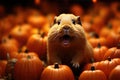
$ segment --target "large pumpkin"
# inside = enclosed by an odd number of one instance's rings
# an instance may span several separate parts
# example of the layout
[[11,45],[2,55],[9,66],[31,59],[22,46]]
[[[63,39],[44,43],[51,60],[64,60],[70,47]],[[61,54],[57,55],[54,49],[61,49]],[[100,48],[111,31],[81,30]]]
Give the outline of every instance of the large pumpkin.
[[95,67],[93,66],[92,65],[90,70],[85,70],[80,74],[79,79],[80,80],[107,80],[106,76],[103,71],[99,70],[95,70]]
[[110,72],[109,79],[110,80],[120,80],[120,65],[118,65]]
[[102,70],[104,72],[107,77],[108,77],[113,68],[117,67],[116,66],[120,64],[120,59],[118,58],[113,59],[107,58],[109,59],[104,61],[98,62],[97,66],[96,64],[96,69]]
[[74,76],[71,69],[67,66],[65,65],[60,65],[56,63],[54,65],[50,65],[45,68],[42,73],[41,76],[40,80],[74,80]]
[[41,73],[43,69],[43,65],[41,60],[37,57],[33,56],[27,56],[27,57],[19,59],[16,63],[14,67],[14,80],[39,80]]

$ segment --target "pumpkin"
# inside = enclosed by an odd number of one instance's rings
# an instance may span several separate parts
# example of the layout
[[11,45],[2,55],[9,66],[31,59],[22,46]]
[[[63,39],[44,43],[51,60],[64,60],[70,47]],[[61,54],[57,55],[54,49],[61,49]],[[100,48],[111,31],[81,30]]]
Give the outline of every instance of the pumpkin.
[[33,26],[34,27],[41,29],[46,22],[46,18],[42,15],[38,13],[34,14],[33,14],[29,16],[27,20],[29,24]]
[[39,80],[41,73],[43,69],[43,65],[41,60],[37,57],[36,56],[32,56],[28,55],[27,57],[22,58],[17,61],[14,67],[14,73],[13,74],[14,80]]
[[105,54],[103,59],[105,60],[106,59],[109,57],[112,58],[120,58],[120,42],[117,47],[113,47],[108,49],[108,50]]
[[5,75],[5,71],[7,63],[7,61],[5,60],[0,60],[0,66],[2,70],[1,76],[4,77]]
[[120,80],[120,65],[118,65],[110,72],[109,79],[110,80]]
[[105,24],[105,19],[104,21],[103,17],[97,15],[97,16],[94,17],[92,23],[92,25],[91,26],[94,31],[98,34],[99,34],[101,30],[104,26]]
[[42,73],[41,76],[40,80],[74,80],[74,76],[71,69],[66,65],[60,65],[57,63],[53,64],[55,65],[50,65],[45,68]]
[[98,42],[98,46],[95,48],[94,48],[93,52],[94,50],[94,59],[97,63],[97,61],[102,61],[103,59],[103,57],[105,53],[108,49],[106,46],[101,46]]
[[108,60],[98,62],[96,66],[96,69],[102,70],[105,74],[108,79],[108,77],[109,75],[113,68],[114,68],[118,65],[120,64],[120,59],[118,58],[113,59],[109,58],[108,59]]
[[47,42],[47,36],[44,36],[44,34],[35,34],[33,35],[29,38],[27,43],[27,47],[30,52],[34,52],[38,54],[39,58],[43,60],[44,59],[46,58],[46,54],[47,48],[46,50],[47,46],[46,48]]
[[112,30],[113,32],[112,25],[110,22],[109,24],[106,25],[108,26],[104,26],[101,30],[99,34],[100,37],[105,37],[106,38],[109,34]]
[[115,33],[116,32],[112,31],[110,32],[109,33],[107,37],[106,38],[108,48],[109,47],[113,47],[117,46],[118,43],[120,38],[120,35]]
[[20,44],[20,47],[26,44],[27,41],[31,34],[32,33],[30,33],[32,29],[30,25],[28,24],[22,24],[24,25],[19,24],[21,25],[16,25],[11,31],[10,33],[12,37],[16,39]]
[[14,52],[17,52],[19,47],[18,43],[15,39],[10,36],[6,36],[8,37],[3,37],[1,42],[0,45],[0,59],[4,59],[5,61],[7,58],[7,53],[9,53],[10,57],[13,58],[15,57],[16,53]]
[[0,36],[4,36],[8,34],[12,28],[12,26],[10,22],[5,18],[1,20],[0,23]]
[[31,56],[35,56],[38,57],[37,53],[33,52],[29,52],[27,49],[23,52],[18,52],[18,53],[15,58],[18,59],[20,59],[25,57],[29,55]]
[[94,66],[93,67],[92,65],[90,70],[85,70],[80,74],[79,79],[80,80],[107,80],[106,76],[103,71],[99,70],[96,70]]
[[100,45],[102,46],[106,46],[106,42],[107,43],[105,38],[103,37],[100,37],[96,38],[92,38],[88,39],[88,40],[93,47],[94,48],[98,46],[98,43],[102,44]]
[[74,5],[71,5],[70,10],[71,13],[77,16],[82,16],[84,12],[84,11],[81,5],[76,4],[72,4]]
[[98,63],[99,62],[91,62],[93,63],[88,63],[85,65],[83,70],[90,70],[91,69],[91,65],[92,66],[96,67]]

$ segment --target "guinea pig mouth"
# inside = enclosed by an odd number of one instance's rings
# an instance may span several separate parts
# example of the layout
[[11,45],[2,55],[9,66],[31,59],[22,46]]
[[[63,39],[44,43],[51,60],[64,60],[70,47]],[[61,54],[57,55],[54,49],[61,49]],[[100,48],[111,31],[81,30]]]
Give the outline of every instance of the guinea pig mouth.
[[64,40],[71,40],[71,36],[67,35],[64,35],[59,39]]
[[63,46],[66,47],[70,46],[70,41],[71,43],[72,37],[69,35],[62,35],[64,36],[60,37],[60,41],[61,41]]

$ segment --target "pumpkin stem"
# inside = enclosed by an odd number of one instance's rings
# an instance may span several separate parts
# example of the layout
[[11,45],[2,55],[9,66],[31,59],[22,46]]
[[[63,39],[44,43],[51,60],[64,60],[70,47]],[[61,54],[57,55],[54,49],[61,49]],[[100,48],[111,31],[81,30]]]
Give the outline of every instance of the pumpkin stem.
[[117,49],[120,49],[120,41],[117,45]]
[[95,67],[93,66],[91,66],[91,70],[94,71],[95,69]]
[[27,53],[30,51],[27,49],[26,48],[24,52]]
[[3,40],[0,42],[5,43],[8,41],[6,39],[1,39]]
[[21,26],[19,26],[18,31],[21,31]]
[[97,47],[100,48],[101,48],[101,44],[99,42]]
[[108,29],[112,29],[112,24],[110,23],[108,23],[108,27],[107,25]]
[[108,57],[108,61],[111,61],[111,59],[112,58]]
[[41,32],[41,37],[44,38],[45,36],[45,32]]
[[59,64],[57,63],[55,63],[54,66],[55,69],[59,68]]
[[31,56],[29,55],[28,54],[27,59],[31,59]]
[[94,58],[91,58],[91,63],[94,63]]
[[99,35],[97,33],[93,32],[91,32],[90,35],[96,38],[99,38]]
[[9,34],[8,37],[10,39],[13,37]]

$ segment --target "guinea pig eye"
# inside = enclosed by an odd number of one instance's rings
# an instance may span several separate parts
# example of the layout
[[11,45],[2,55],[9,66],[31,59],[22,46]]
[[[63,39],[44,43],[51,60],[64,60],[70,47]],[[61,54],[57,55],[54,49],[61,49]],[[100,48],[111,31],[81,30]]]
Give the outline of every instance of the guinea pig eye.
[[59,25],[60,24],[60,20],[56,23]]
[[72,22],[75,26],[76,23],[77,22],[73,19],[72,18]]

